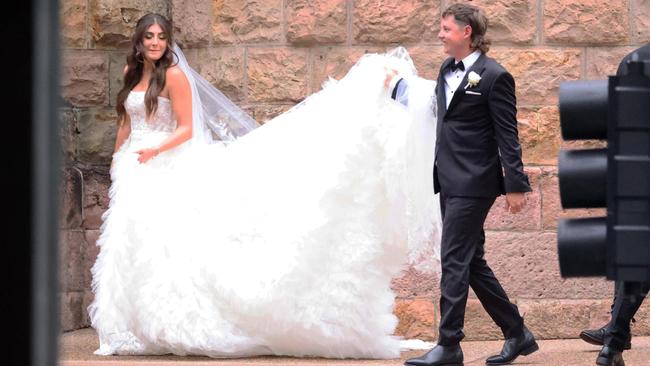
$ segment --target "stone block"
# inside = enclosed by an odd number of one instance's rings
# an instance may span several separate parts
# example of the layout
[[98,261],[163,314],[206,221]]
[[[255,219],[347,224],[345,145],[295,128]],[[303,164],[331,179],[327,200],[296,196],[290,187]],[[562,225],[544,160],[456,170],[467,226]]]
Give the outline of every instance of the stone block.
[[89,0],[90,12],[90,24],[92,40],[96,48],[123,48],[128,47],[131,43],[131,38],[135,31],[135,27],[138,20],[147,13],[158,13],[170,19],[170,5],[168,1],[150,0]]
[[557,238],[555,232],[503,232],[487,231],[486,236],[485,258],[509,296],[514,299],[599,299],[612,297],[613,291],[612,283],[600,278],[575,278],[567,279],[561,277],[557,252]]
[[519,107],[526,106],[550,106],[557,105],[559,89],[559,84],[564,81],[577,80],[581,78],[581,51],[576,49],[558,49],[536,48],[522,49],[495,47],[490,51],[490,55],[503,65],[514,76],[516,87],[517,103]]
[[519,108],[517,113],[519,136],[522,147],[522,152],[524,164],[549,165],[557,165],[557,161],[562,141],[560,134],[560,129],[559,110],[557,106],[547,106],[543,107],[523,107]]
[[366,53],[376,53],[383,52],[382,48],[377,47],[357,48],[324,47],[315,49],[312,51],[312,81],[311,90],[314,92],[319,91],[323,85],[330,77],[339,80],[344,77],[353,65]]
[[597,79],[605,79],[611,75],[615,75],[619,64],[626,55],[634,50],[635,47],[624,46],[622,47],[601,47],[587,48],[586,57],[586,64],[587,68],[586,79],[592,80]]
[[61,176],[59,199],[60,199],[59,228],[64,229],[75,229],[80,227],[82,221],[83,209],[83,178],[80,170],[70,166],[67,166],[62,169]]
[[579,44],[613,44],[624,43],[629,40],[629,32],[628,1],[624,0],[585,0],[581,1],[547,0],[543,2],[544,36],[546,42],[574,45]]
[[76,291],[84,291],[84,275],[83,271],[84,265],[84,250],[86,246],[83,230],[61,230],[59,238],[59,272],[61,287],[61,291],[65,292]]
[[213,39],[218,43],[244,43],[279,42],[282,38],[283,33],[282,24],[282,0],[215,0],[213,4],[213,28],[212,26]]
[[90,318],[89,317],[88,308],[94,299],[94,294],[90,291],[86,291],[83,293],[83,297],[81,309],[81,316],[84,327],[88,327],[91,326]]
[[84,229],[99,229],[102,223],[102,216],[108,207],[109,203],[108,191],[111,183],[108,167],[102,168],[96,168],[84,170],[84,215],[82,225]]
[[59,111],[60,128],[59,133],[63,160],[65,164],[71,163],[76,159],[77,139],[77,126],[79,111],[75,108],[61,108]]
[[500,329],[492,320],[478,300],[474,299],[468,299],[466,309],[465,315],[464,330],[465,336],[464,340],[470,341],[503,339],[503,335]]
[[80,162],[92,164],[99,164],[110,165],[114,148],[117,129],[117,112],[111,108],[89,108],[84,110],[80,114],[78,128],[79,133],[78,138],[78,158]]
[[[490,40],[495,43],[531,44],[535,41],[536,25],[537,1],[533,0],[477,0],[472,2],[472,4],[481,8],[489,19],[489,23],[487,35]],[[466,1],[455,0],[453,3],[465,2]]]
[[650,0],[631,0],[630,5],[632,9],[631,15],[632,13],[633,33],[632,38],[635,43],[640,44],[646,44],[650,43]]
[[286,38],[290,43],[297,44],[317,44],[340,43],[346,41],[347,37],[347,2],[343,0],[288,0],[286,4],[287,24]]
[[196,55],[190,62],[193,67],[204,77],[221,91],[229,98],[233,100],[240,100],[244,98],[244,48],[217,48],[201,49],[197,50]]
[[65,0],[60,2],[60,26],[62,41],[62,46],[65,48],[84,48],[86,45],[86,28],[87,6],[87,0]]
[[440,68],[442,64],[449,56],[445,54],[442,46],[415,46],[407,48],[414,63],[418,73],[418,76],[432,80],[437,80]]
[[123,87],[124,85],[124,69],[127,63],[126,59],[127,55],[125,52],[115,51],[111,51],[109,54],[109,104],[112,106],[116,106],[117,96],[119,92]]
[[60,316],[60,325],[62,331],[70,331],[82,328],[87,326],[87,323],[84,318],[84,311],[82,311],[84,292],[65,292],[59,295],[60,308],[59,312]]
[[95,262],[100,250],[100,246],[97,246],[97,241],[100,235],[100,230],[85,230],[84,236],[86,244],[84,251],[83,273],[84,279],[84,290],[89,291],[92,289],[92,274],[91,270]]
[[[408,298],[425,298],[437,301],[440,294],[440,275],[434,271],[422,271],[411,267],[407,269],[392,281],[391,287],[397,298],[407,299]],[[439,263],[435,265],[439,268]]]
[[519,310],[524,316],[526,325],[537,338],[542,339],[553,339],[576,338],[582,330],[598,328],[606,324],[611,303],[611,300],[568,300],[565,299],[561,300],[523,300],[518,302]]
[[397,300],[395,305],[394,312],[398,318],[399,322],[395,331],[395,335],[402,336],[406,339],[418,339],[426,341],[435,341],[437,338],[436,309],[431,300],[423,299],[409,299],[407,300]]
[[437,35],[439,31],[440,13],[440,3],[428,0],[359,0],[353,2],[353,12],[352,33],[355,43],[360,44],[384,43],[431,42],[437,42]]
[[108,80],[109,68],[108,59],[103,52],[75,50],[64,50],[62,63],[61,92],[65,101],[75,106],[100,106],[108,104]]
[[259,102],[297,102],[305,98],[308,92],[308,56],[307,52],[299,49],[277,48],[249,49],[247,64],[248,84],[248,93],[250,101]]
[[209,42],[212,35],[212,23],[213,11],[212,7],[215,1],[213,0],[172,0],[171,5],[173,17],[174,35],[176,41],[184,47],[199,47],[206,46]]

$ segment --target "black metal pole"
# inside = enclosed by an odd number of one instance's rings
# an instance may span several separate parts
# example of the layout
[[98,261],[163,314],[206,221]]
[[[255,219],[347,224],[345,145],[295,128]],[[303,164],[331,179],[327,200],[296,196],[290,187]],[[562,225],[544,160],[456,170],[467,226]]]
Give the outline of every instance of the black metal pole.
[[58,46],[59,42],[58,19],[59,15],[58,0],[34,0],[33,14],[32,105],[32,201],[31,205],[32,213],[32,267],[31,364],[37,366],[57,364],[59,323],[58,312],[58,210],[59,160],[59,126],[58,113],[59,57]]

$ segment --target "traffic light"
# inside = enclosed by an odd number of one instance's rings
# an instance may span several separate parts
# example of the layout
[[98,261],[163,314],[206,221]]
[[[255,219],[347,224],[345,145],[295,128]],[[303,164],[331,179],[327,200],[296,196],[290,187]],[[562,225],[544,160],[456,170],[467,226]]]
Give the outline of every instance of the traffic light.
[[[561,204],[564,209],[606,207],[607,199],[607,181],[608,151],[604,148],[599,149],[565,150],[560,151],[558,166]],[[561,131],[564,140],[606,139],[609,125],[608,110],[608,82],[600,81],[580,81],[561,83],[559,95]],[[562,277],[583,276],[603,276],[606,272],[607,226],[605,217],[590,218],[562,219],[558,224],[558,250]]]
[[607,217],[565,219],[558,221],[558,247],[561,275],[565,277],[604,276],[611,280],[635,282],[650,281],[650,63],[636,60],[628,63],[628,73],[620,76],[610,76],[608,80],[567,82],[560,85],[559,104],[562,136],[564,140],[579,140],[594,139],[607,140],[607,148],[560,151],[558,166],[561,202],[564,209],[607,207]]

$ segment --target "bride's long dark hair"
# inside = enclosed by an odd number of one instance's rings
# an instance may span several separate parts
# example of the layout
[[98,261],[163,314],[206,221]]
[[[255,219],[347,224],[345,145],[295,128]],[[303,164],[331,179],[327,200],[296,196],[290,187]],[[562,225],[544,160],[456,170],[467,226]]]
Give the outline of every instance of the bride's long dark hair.
[[158,105],[158,96],[165,86],[166,80],[166,69],[174,65],[174,53],[171,48],[173,44],[172,25],[170,21],[162,15],[153,13],[149,13],[140,18],[137,23],[132,39],[132,44],[131,49],[127,57],[127,71],[124,77],[123,88],[118,92],[117,99],[116,108],[118,115],[118,125],[120,126],[124,123],[126,115],[126,110],[124,104],[130,92],[139,82],[143,76],[144,66],[144,49],[143,40],[144,34],[151,25],[158,24],[167,37],[167,46],[164,54],[154,63],[154,67],[145,96],[146,114],[148,118],[156,112]]

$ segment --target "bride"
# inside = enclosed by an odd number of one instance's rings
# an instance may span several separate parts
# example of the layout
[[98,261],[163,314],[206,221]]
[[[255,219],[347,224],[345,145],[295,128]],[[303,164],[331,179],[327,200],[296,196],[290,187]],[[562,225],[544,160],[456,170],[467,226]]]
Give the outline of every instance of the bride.
[[[110,202],[97,244],[101,250],[92,269],[95,299],[89,307],[90,319],[100,338],[99,354],[190,354],[224,357],[263,355],[318,356],[336,358],[399,358],[400,338],[393,335],[398,320],[393,314],[394,296],[389,283],[409,263],[432,264],[436,256],[440,221],[432,185],[433,150],[435,135],[435,112],[431,109],[434,83],[417,77],[412,61],[403,47],[386,54],[367,54],[339,81],[330,79],[320,91],[261,127],[188,66],[181,50],[173,43],[171,23],[161,15],[149,14],[138,20],[118,102],[119,125],[111,171]],[[388,67],[411,79],[408,107],[391,100],[383,85]]]

